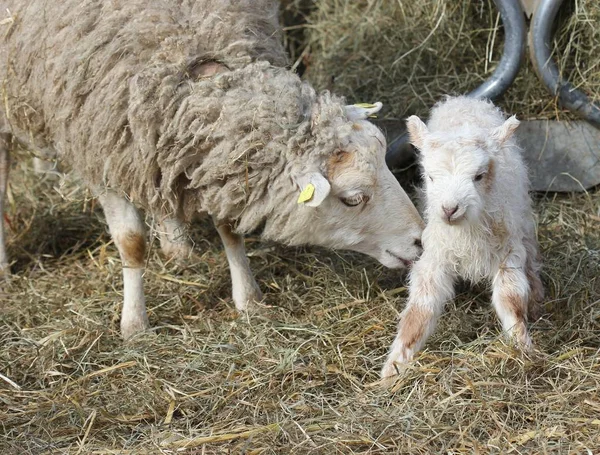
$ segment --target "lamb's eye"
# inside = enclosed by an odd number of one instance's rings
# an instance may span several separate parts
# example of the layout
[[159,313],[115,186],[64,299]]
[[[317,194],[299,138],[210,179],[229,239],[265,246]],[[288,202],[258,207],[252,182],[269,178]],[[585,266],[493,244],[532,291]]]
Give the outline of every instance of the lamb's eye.
[[431,175],[428,175],[429,180],[432,182],[433,182],[433,179]]
[[348,197],[341,197],[340,200],[343,204],[350,207],[354,207],[360,205],[361,203],[365,203],[368,201],[368,197],[361,193]]
[[474,178],[474,182],[475,181],[477,182],[482,180],[485,175],[485,173],[479,173],[481,174],[477,174]]

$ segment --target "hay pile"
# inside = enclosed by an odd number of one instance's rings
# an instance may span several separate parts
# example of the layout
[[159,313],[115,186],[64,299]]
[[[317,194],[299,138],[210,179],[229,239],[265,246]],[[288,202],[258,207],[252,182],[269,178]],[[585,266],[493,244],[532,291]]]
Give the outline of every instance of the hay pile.
[[[312,249],[290,249],[249,239],[248,250],[268,307],[250,320],[235,318],[226,259],[210,223],[200,223],[195,230],[197,256],[182,267],[167,262],[152,248],[146,274],[149,315],[154,331],[124,345],[118,335],[122,285],[120,261],[97,205],[74,181],[40,182],[25,161],[14,163],[7,216],[10,253],[16,275],[0,287],[0,454],[90,454],[227,453],[263,454],[400,453],[599,453],[600,441],[600,192],[570,196],[542,196],[536,201],[541,246],[545,260],[543,279],[547,286],[546,317],[532,327],[532,335],[541,353],[531,358],[522,357],[503,343],[484,288],[463,288],[406,377],[389,390],[379,388],[377,374],[395,332],[395,322],[407,296],[402,276],[360,255]],[[470,46],[490,36],[489,49],[496,49],[501,36],[492,39],[495,21],[486,2],[440,3],[438,10],[387,1],[405,7],[404,26],[415,34],[395,58],[422,42],[432,29],[416,30],[409,15],[417,12],[435,22],[440,16],[465,18],[460,34],[441,22],[437,30],[446,32],[445,47],[428,42],[402,59],[393,80],[379,64],[373,63],[369,81],[410,81],[382,91],[390,100],[403,93],[411,94],[410,109],[421,114],[437,95],[450,88],[471,89],[480,78],[487,57],[450,43],[450,36],[472,35]],[[340,51],[336,66],[322,66],[313,49],[301,58],[313,79],[323,67],[325,81],[334,69],[365,67],[360,62],[380,41],[356,53],[356,60],[342,54],[344,40],[330,42]],[[335,84],[364,101],[375,88],[349,72],[339,71]],[[551,112],[551,104],[540,87],[538,106],[541,112]],[[356,21],[353,35],[374,36],[362,21]],[[442,62],[457,61],[453,68],[435,66],[436,45]],[[304,38],[299,32],[287,42],[296,47]],[[352,2],[339,0],[335,3],[358,13]],[[403,105],[389,112],[402,117],[409,109]],[[326,5],[317,11],[308,4],[309,14],[324,14]],[[384,3],[370,2],[371,8],[384,8]],[[473,20],[481,21],[479,28],[469,27]],[[466,68],[457,66],[461,54]]]
[[[491,75],[501,57],[503,42],[503,31],[497,10],[491,0],[461,1],[437,0],[409,1],[371,0],[367,1],[337,0],[314,3],[311,8],[295,3],[296,7],[306,14],[304,42],[300,45],[304,51],[303,59],[307,64],[306,77],[319,87],[331,89],[354,100],[367,101],[379,99],[387,106],[386,115],[390,118],[403,118],[412,114],[426,115],[430,107],[446,93],[461,94],[472,90]],[[583,0],[576,2],[566,2],[560,12],[554,45],[560,70],[575,86],[583,88],[595,101],[600,99],[600,4],[595,0]],[[513,86],[499,102],[506,109],[524,118],[561,118],[565,116],[538,80],[528,61]]]

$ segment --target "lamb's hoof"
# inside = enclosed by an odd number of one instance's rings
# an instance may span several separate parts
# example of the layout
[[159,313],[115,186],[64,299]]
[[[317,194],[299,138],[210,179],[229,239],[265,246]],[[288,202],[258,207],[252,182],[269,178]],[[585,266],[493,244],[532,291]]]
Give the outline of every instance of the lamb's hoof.
[[126,341],[131,339],[137,335],[146,331],[150,327],[146,314],[143,317],[121,322],[121,334],[122,338]]
[[382,379],[386,379],[401,375],[406,371],[406,362],[399,362],[393,359],[388,359],[384,365],[381,371],[380,375]]

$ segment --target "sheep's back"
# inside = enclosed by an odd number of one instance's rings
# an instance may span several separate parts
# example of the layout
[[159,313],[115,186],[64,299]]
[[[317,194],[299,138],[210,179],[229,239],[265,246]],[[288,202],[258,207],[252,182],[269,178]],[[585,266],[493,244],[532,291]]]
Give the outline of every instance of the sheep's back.
[[[153,0],[116,0],[101,2],[90,0],[31,0],[0,1],[0,11],[5,14],[0,37],[1,50],[0,75],[3,79],[6,114],[12,129],[33,140],[38,147],[54,147],[66,164],[74,168],[92,185],[100,185],[107,180],[124,181],[123,172],[134,173],[136,166],[148,167],[149,163],[140,164],[138,160],[151,159],[151,154],[138,152],[139,145],[127,115],[133,104],[146,103],[155,106],[150,111],[159,116],[163,113],[153,99],[133,100],[130,88],[132,81],[142,75],[155,74],[170,82],[159,87],[176,87],[185,76],[187,68],[193,61],[204,58],[217,59],[232,69],[243,67],[252,61],[265,60],[277,66],[286,64],[285,52],[278,37],[277,2],[244,0],[165,1]],[[157,98],[175,96],[175,91],[165,90]],[[152,125],[137,125],[148,130],[153,130]]]

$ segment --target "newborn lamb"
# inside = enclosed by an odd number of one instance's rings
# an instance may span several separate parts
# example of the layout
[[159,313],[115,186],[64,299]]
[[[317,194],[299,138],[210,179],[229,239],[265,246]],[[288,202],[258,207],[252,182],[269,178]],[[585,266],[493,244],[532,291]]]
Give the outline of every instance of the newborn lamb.
[[459,277],[474,283],[486,280],[492,285],[492,302],[504,329],[524,349],[530,348],[532,343],[526,327],[528,317],[536,319],[544,293],[540,275],[540,262],[526,168],[514,135],[520,122],[513,116],[506,120],[501,111],[490,102],[462,97],[454,97],[438,103],[434,108],[427,126],[416,116],[408,117],[407,124],[411,142],[419,149],[426,196],[425,218],[427,223],[422,239],[424,252],[411,271],[408,304],[401,316],[397,335],[381,373],[384,378],[397,374],[402,365],[411,360],[433,331],[445,303],[454,297],[454,283]]

